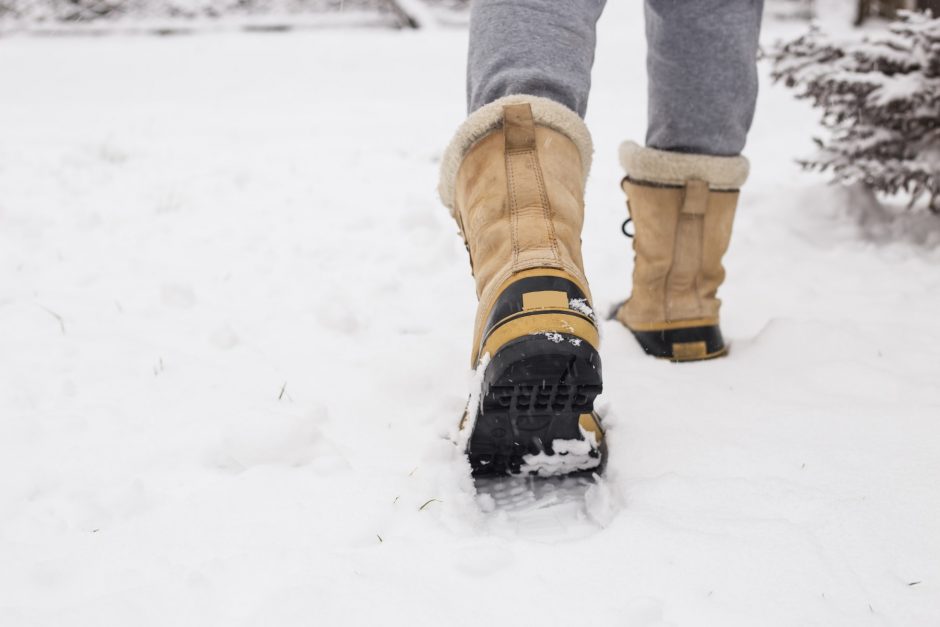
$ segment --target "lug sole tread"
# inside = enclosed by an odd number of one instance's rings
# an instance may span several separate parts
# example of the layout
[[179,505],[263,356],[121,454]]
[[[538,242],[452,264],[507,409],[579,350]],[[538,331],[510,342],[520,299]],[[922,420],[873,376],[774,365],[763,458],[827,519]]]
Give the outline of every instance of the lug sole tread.
[[540,334],[516,339],[502,347],[490,361],[485,372],[480,403],[467,451],[474,476],[521,474],[527,466],[527,456],[537,456],[543,460],[556,461],[560,467],[566,467],[567,460],[560,459],[573,453],[568,450],[555,450],[557,441],[565,441],[564,448],[570,448],[571,443],[584,454],[584,459],[574,462],[578,470],[601,463],[602,450],[599,442],[590,447],[577,443],[586,441],[581,422],[582,414],[593,414],[594,401],[602,390],[600,362],[596,349],[572,336],[562,336],[562,341],[555,341]]

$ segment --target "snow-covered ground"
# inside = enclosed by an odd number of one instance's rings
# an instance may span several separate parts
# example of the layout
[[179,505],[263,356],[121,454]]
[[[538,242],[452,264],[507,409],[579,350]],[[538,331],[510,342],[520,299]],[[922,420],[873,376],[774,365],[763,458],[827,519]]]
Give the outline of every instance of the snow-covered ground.
[[[364,29],[158,38],[14,38],[0,40],[0,620],[3,627],[85,625],[522,625],[936,627],[940,619],[940,221],[925,215],[867,209],[792,163],[810,149],[817,114],[766,81],[747,153],[754,162],[729,255],[723,319],[732,355],[714,362],[678,365],[649,360],[617,323],[603,323],[604,393],[601,406],[609,432],[610,462],[603,478],[532,485],[506,481],[474,486],[451,439],[467,395],[474,298],[466,253],[435,193],[438,159],[463,113],[464,30],[412,33]],[[627,294],[632,252],[619,227],[625,215],[615,148],[623,138],[642,138],[645,113],[642,24],[637,3],[611,3],[603,19],[588,122],[597,139],[585,235],[586,263],[599,311]]]

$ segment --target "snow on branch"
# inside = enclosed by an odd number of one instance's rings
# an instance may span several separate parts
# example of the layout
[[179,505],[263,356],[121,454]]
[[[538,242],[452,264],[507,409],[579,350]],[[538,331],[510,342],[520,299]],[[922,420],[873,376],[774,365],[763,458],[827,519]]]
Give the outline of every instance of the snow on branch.
[[814,106],[822,109],[822,124],[829,132],[828,138],[815,140],[819,148],[815,155],[799,162],[807,169],[832,172],[835,181],[847,183],[861,182],[871,189],[891,195],[901,193],[909,194],[911,205],[924,196],[933,212],[940,213],[940,19],[917,13],[903,13],[887,32],[859,39],[837,40],[815,27],[795,40],[777,45],[768,56],[773,62],[772,78],[797,91],[797,97],[811,100]]

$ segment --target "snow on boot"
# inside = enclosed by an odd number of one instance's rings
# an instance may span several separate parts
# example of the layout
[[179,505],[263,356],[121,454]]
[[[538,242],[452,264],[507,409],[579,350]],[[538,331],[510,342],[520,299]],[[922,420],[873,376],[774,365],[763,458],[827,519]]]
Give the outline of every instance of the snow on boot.
[[676,361],[691,361],[715,358],[728,352],[719,327],[720,300],[715,295],[725,276],[722,259],[729,245],[740,187],[748,176],[748,162],[743,156],[725,157],[668,152],[640,146],[626,141],[620,148],[621,162],[627,174],[621,184],[627,196],[629,219],[633,226],[634,269],[632,295],[614,314],[632,333],[647,354]]
[[582,264],[580,236],[583,219],[583,193],[592,150],[590,135],[579,116],[558,103],[540,97],[508,96],[483,107],[472,114],[458,130],[443,158],[439,193],[457,221],[468,249],[479,301],[470,364],[478,370],[481,380],[478,400],[474,394],[461,426],[474,475],[517,474],[555,475],[599,466],[603,434],[592,404],[602,388],[598,332]]

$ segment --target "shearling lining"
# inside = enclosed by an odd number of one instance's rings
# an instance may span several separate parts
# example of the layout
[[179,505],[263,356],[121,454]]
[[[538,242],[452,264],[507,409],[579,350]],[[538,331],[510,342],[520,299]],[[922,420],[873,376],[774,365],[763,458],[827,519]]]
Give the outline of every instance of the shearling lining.
[[590,134],[585,124],[578,114],[561,104],[547,98],[527,95],[512,95],[501,98],[486,105],[471,114],[457,130],[442,158],[438,190],[442,202],[453,212],[455,208],[454,203],[456,177],[464,156],[475,143],[502,124],[503,106],[526,103],[530,104],[535,123],[550,128],[567,136],[576,146],[580,153],[585,180],[589,171],[593,152],[593,146]]
[[670,152],[641,146],[631,141],[626,141],[620,145],[620,158],[621,164],[629,177],[634,180],[655,183],[684,185],[688,179],[698,179],[706,181],[711,189],[722,190],[738,190],[748,178],[749,162],[744,156],[728,157]]

